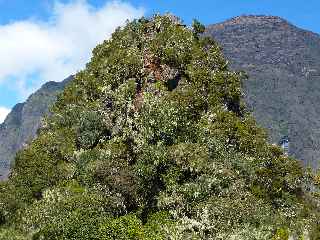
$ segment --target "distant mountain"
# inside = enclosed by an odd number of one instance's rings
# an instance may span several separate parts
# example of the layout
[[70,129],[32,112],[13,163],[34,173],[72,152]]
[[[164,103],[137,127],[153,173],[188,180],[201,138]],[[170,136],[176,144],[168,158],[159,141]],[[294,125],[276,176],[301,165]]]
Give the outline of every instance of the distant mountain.
[[57,94],[63,90],[65,85],[71,80],[71,76],[62,82],[49,82],[45,84],[37,91],[28,98],[26,102],[17,104],[14,107],[5,120],[4,123],[0,124],[0,179],[5,179],[9,173],[10,167],[16,152],[20,149],[30,140],[34,137],[44,115],[48,113],[49,107],[55,102]]
[[240,16],[218,24],[207,26],[206,34],[214,37],[220,44],[226,57],[230,60],[233,70],[245,70],[250,78],[244,82],[246,103],[252,111],[259,124],[268,129],[272,142],[278,143],[282,137],[289,136],[289,154],[304,161],[306,166],[318,167],[320,162],[320,57],[320,36],[309,31],[303,30],[278,17],[268,16]]

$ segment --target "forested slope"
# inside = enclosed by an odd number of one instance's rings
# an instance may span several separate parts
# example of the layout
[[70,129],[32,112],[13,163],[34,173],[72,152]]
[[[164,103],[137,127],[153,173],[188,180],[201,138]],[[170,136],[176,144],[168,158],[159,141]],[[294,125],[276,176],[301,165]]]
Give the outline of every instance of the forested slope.
[[192,30],[186,27],[174,16],[156,16],[150,19],[142,19],[131,22],[114,33],[111,38],[94,49],[92,58],[85,70],[78,73],[60,96],[52,111],[52,115],[46,119],[36,139],[16,156],[16,163],[9,181],[1,184],[0,194],[1,222],[0,239],[282,239],[308,237],[319,239],[319,211],[316,193],[308,191],[308,187],[319,182],[316,177],[305,173],[299,161],[286,157],[278,146],[268,144],[266,134],[248,113],[241,98],[242,92],[241,84],[242,74],[230,71],[218,45],[211,38],[199,38],[205,27],[195,21]]

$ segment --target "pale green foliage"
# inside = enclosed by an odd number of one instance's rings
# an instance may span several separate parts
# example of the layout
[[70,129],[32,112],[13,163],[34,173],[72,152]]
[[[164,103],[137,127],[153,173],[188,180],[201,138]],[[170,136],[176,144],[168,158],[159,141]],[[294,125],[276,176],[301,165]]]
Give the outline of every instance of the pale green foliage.
[[31,240],[31,236],[27,236],[24,234],[18,232],[13,229],[8,229],[2,228],[0,231],[0,240]]

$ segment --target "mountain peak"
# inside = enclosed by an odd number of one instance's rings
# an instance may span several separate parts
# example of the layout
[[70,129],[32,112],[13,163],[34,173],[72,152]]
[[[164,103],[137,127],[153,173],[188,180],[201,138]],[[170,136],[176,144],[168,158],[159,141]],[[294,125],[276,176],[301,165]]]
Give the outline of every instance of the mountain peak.
[[261,22],[265,21],[270,22],[286,22],[288,21],[278,16],[266,15],[242,15],[232,18],[231,19],[231,20],[243,22]]
[[211,25],[209,26],[214,26],[218,27],[219,26],[223,27],[237,25],[264,25],[268,24],[268,25],[272,24],[291,25],[288,21],[282,18],[277,16],[263,15],[239,15],[241,16],[234,17],[225,21],[221,23]]
[[320,166],[319,158],[320,154],[319,148],[320,144],[312,139],[320,139],[320,134],[314,129],[319,129],[320,121],[318,104],[319,98],[316,89],[320,89],[320,65],[318,60],[320,56],[320,35],[297,27],[280,17],[260,15],[249,15],[236,17],[219,24],[209,25],[205,34],[214,38],[221,46],[225,55],[230,62],[234,70],[243,70],[248,73],[249,79],[244,84],[246,103],[251,108],[258,123],[269,131],[272,142],[278,142],[284,136],[290,136],[290,148],[289,155],[303,161],[305,165],[316,168]]

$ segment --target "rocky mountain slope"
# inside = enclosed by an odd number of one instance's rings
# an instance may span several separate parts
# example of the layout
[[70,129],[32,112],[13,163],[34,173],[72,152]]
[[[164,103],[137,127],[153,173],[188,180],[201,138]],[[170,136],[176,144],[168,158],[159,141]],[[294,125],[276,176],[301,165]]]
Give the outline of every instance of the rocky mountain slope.
[[37,91],[28,98],[26,102],[17,104],[12,110],[5,120],[4,123],[0,124],[0,179],[5,179],[8,175],[11,164],[16,152],[20,149],[31,139],[35,136],[36,132],[40,125],[43,116],[48,113],[48,109],[55,101],[57,94],[63,90],[65,86],[70,80],[70,78],[68,78],[61,83],[53,82],[49,82],[45,84]]
[[206,34],[214,37],[221,45],[225,55],[230,61],[233,69],[246,71],[250,78],[244,82],[245,92],[245,99],[259,124],[268,129],[271,136],[271,141],[277,143],[283,136],[288,136],[290,141],[289,154],[304,161],[306,166],[319,167],[320,151],[320,93],[320,35],[298,28],[281,18],[269,16],[241,16],[221,23],[208,26]]

